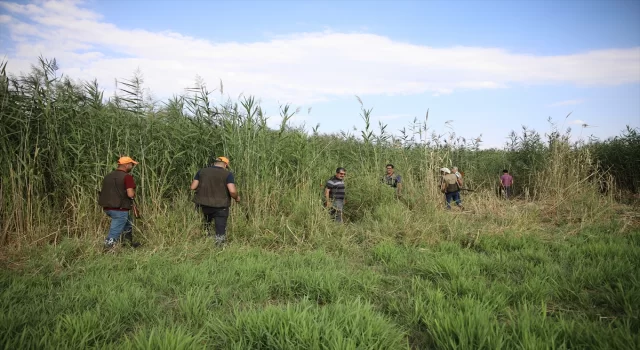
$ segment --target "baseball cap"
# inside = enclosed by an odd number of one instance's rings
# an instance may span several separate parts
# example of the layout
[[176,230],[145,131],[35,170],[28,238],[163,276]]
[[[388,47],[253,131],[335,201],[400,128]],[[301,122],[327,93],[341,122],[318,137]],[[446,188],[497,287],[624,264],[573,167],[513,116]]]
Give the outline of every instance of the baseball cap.
[[119,164],[123,165],[124,164],[132,163],[138,165],[136,164],[140,164],[139,163],[135,161],[130,157],[126,156],[124,156],[119,158],[118,163]]
[[216,161],[220,161],[225,163],[225,164],[229,165],[229,159],[223,156],[221,156],[217,158]]
[[448,174],[451,173],[450,169],[446,168],[440,168],[440,171],[444,172]]

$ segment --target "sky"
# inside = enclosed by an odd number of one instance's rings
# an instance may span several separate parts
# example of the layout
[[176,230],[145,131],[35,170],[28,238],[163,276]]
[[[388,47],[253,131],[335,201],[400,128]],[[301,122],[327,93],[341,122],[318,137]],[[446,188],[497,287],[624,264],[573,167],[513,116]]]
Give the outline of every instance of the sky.
[[[410,127],[414,118],[423,123],[428,109],[428,129],[441,134],[453,132],[467,138],[481,137],[483,148],[503,147],[511,130],[521,131],[523,125],[544,134],[550,131],[549,117],[563,130],[571,126],[574,139],[591,135],[603,139],[620,134],[628,126],[640,128],[640,0],[528,1],[266,1],[176,1],[122,0],[0,1],[0,57],[7,60],[10,73],[26,72],[41,56],[58,60],[59,72],[78,80],[97,80],[107,95],[113,94],[116,79],[128,79],[138,70],[154,99],[160,101],[185,92],[200,76],[217,100],[236,99],[242,94],[258,97],[271,125],[279,124],[279,105],[290,104],[301,111],[290,122],[310,129],[320,123],[319,131],[326,133],[345,131],[357,134],[364,126],[357,97],[370,109],[373,124],[384,123],[393,134]],[[218,91],[222,80],[223,94]]]

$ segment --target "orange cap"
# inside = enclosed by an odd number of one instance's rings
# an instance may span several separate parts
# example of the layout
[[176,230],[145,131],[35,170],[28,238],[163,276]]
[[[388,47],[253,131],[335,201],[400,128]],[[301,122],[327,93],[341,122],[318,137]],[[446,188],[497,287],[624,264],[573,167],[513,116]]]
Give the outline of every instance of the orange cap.
[[130,163],[137,164],[135,165],[139,164],[139,163],[135,161],[130,157],[126,156],[122,156],[124,157],[119,158],[118,163],[119,164],[121,165]]
[[229,159],[223,156],[216,158],[216,161],[220,161],[225,163],[225,164],[229,165]]

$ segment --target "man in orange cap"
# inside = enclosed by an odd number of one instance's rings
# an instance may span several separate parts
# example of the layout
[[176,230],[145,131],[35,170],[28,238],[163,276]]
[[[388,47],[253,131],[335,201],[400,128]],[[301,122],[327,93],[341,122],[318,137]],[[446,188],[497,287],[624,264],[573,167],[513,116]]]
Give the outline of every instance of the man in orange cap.
[[116,169],[104,177],[101,190],[98,201],[99,205],[102,206],[105,212],[111,219],[111,224],[108,235],[104,244],[106,250],[114,247],[121,237],[128,241],[133,247],[137,247],[139,243],[133,243],[131,218],[129,212],[133,205],[136,185],[133,177],[130,173],[134,166],[139,164],[130,157],[124,156],[118,159],[118,165]]
[[204,215],[205,225],[208,237],[212,236],[210,227],[212,220],[215,224],[215,239],[217,245],[222,245],[226,239],[226,227],[231,203],[230,199],[233,198],[236,202],[240,201],[235,184],[234,174],[228,170],[229,164],[228,158],[220,156],[214,159],[211,166],[199,170],[196,174],[191,184],[190,188],[196,192],[193,200]]

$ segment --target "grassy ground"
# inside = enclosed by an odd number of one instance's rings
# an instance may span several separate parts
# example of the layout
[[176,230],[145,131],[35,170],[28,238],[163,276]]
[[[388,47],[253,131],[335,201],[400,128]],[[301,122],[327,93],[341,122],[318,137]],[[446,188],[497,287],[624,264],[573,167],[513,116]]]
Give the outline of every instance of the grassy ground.
[[350,227],[340,230],[323,245],[266,249],[240,241],[231,242],[224,250],[214,248],[211,242],[195,236],[181,244],[160,248],[149,244],[137,250],[125,248],[103,255],[95,241],[68,238],[56,246],[23,248],[21,252],[4,251],[0,276],[0,343],[4,349],[46,348],[84,349],[89,348],[180,349],[206,348],[253,349],[398,349],[415,348],[462,349],[529,349],[560,348],[631,349],[639,347],[640,263],[640,230],[615,222],[578,228],[569,225],[548,227],[542,235],[539,228],[475,236],[453,235],[427,244],[429,232],[424,232],[425,243],[402,243],[392,238],[364,244],[349,236]]

